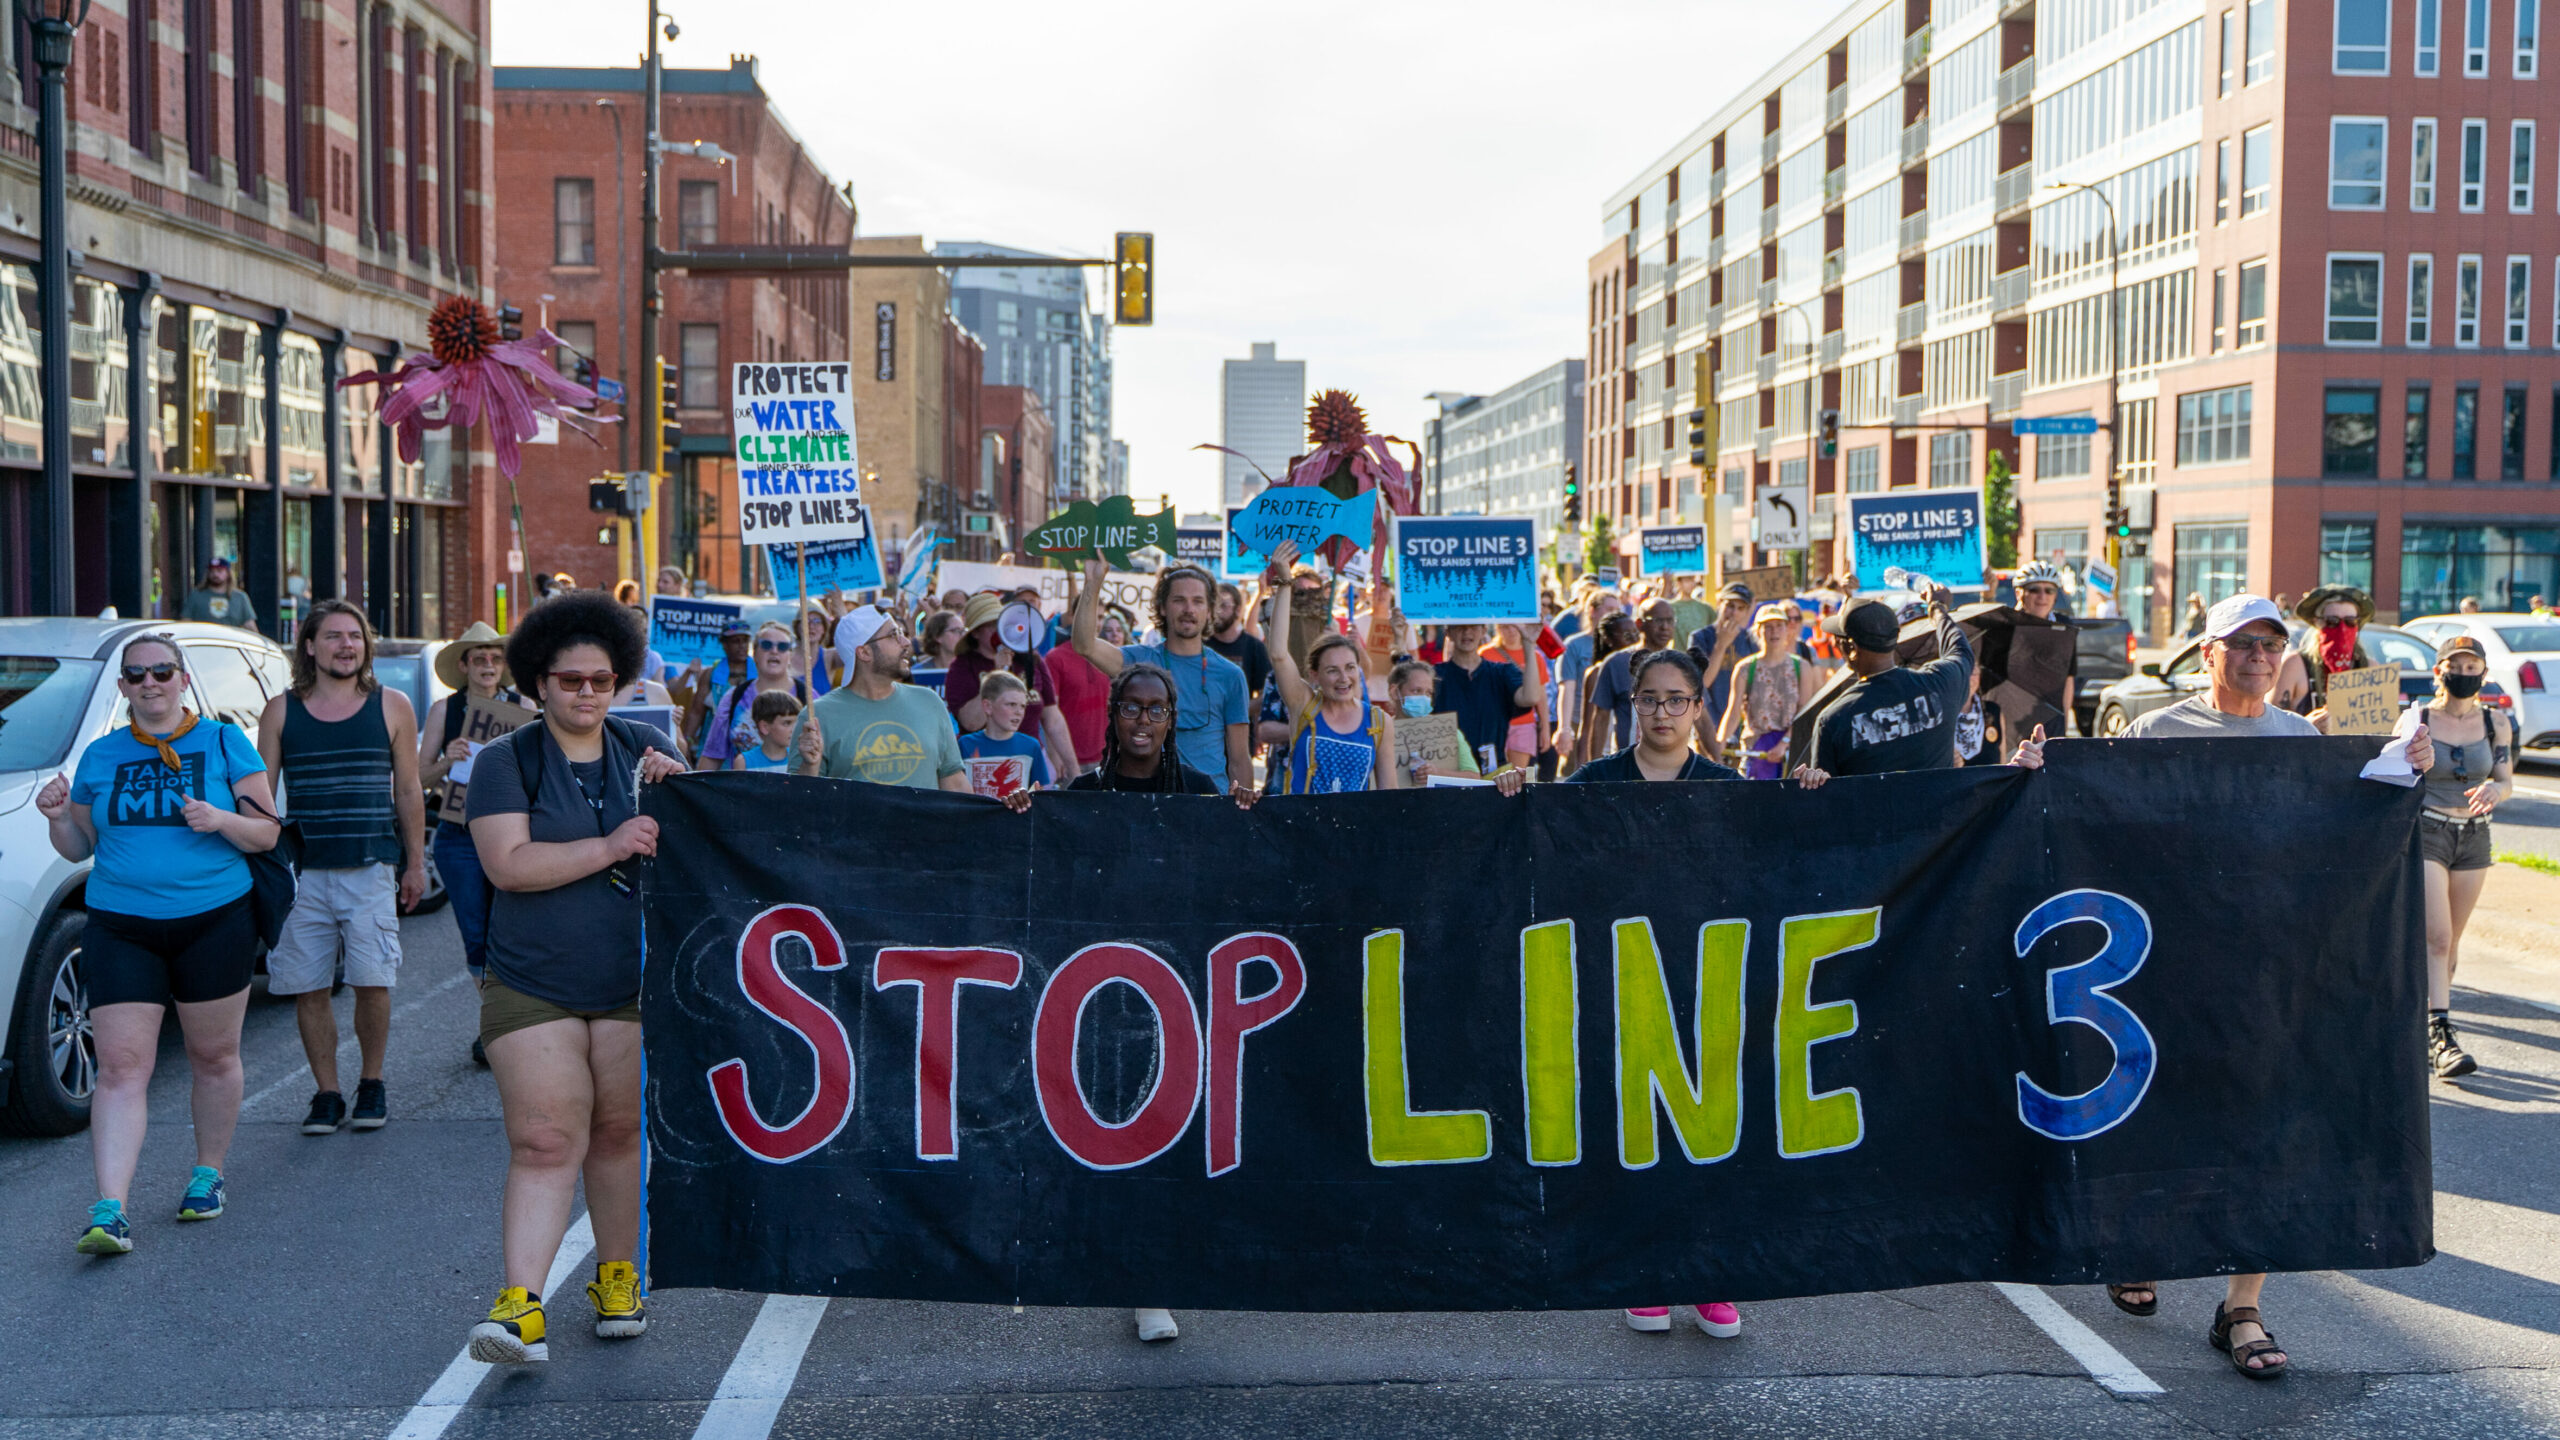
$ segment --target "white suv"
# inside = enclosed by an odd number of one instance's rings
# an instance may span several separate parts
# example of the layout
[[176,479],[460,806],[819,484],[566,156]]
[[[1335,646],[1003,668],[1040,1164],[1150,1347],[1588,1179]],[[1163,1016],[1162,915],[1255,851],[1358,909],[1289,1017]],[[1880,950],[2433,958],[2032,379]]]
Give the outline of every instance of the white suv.
[[2486,612],[2427,616],[2401,622],[2401,627],[2440,647],[2450,636],[2467,635],[2479,641],[2485,653],[2489,676],[2512,697],[2519,743],[2528,748],[2560,746],[2560,617]]
[[185,652],[194,687],[191,709],[241,726],[254,737],[264,703],[290,683],[286,652],[256,632],[209,623],[34,618],[0,620],[0,1134],[65,1135],[85,1127],[97,1066],[80,963],[88,862],[66,863],[53,849],[33,797],[52,776],[71,774],[84,747],[128,720],[126,704],[113,682],[119,651],[136,634],[159,633],[175,636]]

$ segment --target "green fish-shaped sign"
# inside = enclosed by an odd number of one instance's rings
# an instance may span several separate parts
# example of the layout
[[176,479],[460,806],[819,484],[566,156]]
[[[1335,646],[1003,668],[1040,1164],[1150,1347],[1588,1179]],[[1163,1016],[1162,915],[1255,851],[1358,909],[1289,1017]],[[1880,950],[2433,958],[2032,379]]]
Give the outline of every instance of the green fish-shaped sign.
[[1098,555],[1116,569],[1127,570],[1131,551],[1153,546],[1171,554],[1175,548],[1175,513],[1170,509],[1151,515],[1137,515],[1132,498],[1124,494],[1111,496],[1099,502],[1077,501],[1033,530],[1025,539],[1024,549],[1032,554],[1067,566]]

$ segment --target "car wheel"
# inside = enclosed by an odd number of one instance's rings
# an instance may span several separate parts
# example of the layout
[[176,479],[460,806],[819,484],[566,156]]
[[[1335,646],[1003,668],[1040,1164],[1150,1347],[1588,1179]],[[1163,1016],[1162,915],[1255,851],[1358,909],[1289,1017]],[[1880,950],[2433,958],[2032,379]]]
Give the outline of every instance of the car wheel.
[[64,1136],[86,1128],[97,1075],[96,1049],[81,963],[86,914],[67,910],[46,927],[23,972],[12,1020],[9,1051],[15,1062],[7,1105],[0,1107],[0,1133],[21,1136]]
[[2096,733],[2101,738],[2120,738],[2129,727],[2130,721],[2120,706],[2109,705],[2100,712],[2097,720]]

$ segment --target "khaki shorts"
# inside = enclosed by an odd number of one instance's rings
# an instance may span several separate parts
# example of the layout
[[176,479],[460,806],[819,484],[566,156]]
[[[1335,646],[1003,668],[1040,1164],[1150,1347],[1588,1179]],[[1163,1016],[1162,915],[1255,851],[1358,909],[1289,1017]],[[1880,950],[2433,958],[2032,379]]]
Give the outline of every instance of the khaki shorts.
[[348,985],[387,988],[394,985],[401,957],[396,870],[389,864],[375,864],[352,868],[303,870],[298,877],[294,904],[267,962],[270,994],[285,996],[331,989],[342,961]]
[[605,1020],[639,1023],[641,1017],[638,996],[617,1007],[601,1011],[572,1010],[510,988],[495,979],[484,979],[481,984],[481,1017],[480,1040],[484,1048],[507,1034],[558,1020],[600,1021]]

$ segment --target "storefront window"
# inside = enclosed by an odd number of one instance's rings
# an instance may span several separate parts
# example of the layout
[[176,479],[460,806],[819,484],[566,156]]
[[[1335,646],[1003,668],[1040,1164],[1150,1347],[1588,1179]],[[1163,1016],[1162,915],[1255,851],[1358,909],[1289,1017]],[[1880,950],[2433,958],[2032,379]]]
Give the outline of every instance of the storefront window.
[[2348,585],[2371,592],[2373,584],[2375,525],[2369,521],[2332,521],[2322,524],[2321,581],[2323,585]]
[[124,295],[116,287],[96,280],[77,279],[71,298],[71,374],[73,456],[76,463],[130,467],[131,412],[128,358],[124,330]]
[[[384,431],[379,421],[380,393],[379,385],[358,385],[340,389],[338,396],[341,413],[340,479],[343,489],[350,493],[380,496],[383,492]],[[342,351],[342,377],[370,374],[382,368],[374,355],[350,348]]]
[[2454,612],[2462,598],[2477,598],[2483,610],[2522,612],[2534,595],[2560,595],[2560,529],[2495,526],[2402,525],[2401,613],[2416,615]]
[[[190,472],[189,456],[194,442],[188,403],[186,329],[188,312],[185,306],[154,299],[152,356],[157,420],[154,433],[159,471],[175,474]],[[206,438],[209,459],[209,433]]]
[[280,339],[278,378],[282,476],[287,487],[320,488],[326,485],[325,427],[326,405],[322,353],[316,340],[304,335],[287,332]]
[[191,421],[190,472],[261,482],[267,478],[264,409],[267,381],[260,326],[255,322],[197,307],[190,313],[190,373],[195,413]]
[[2176,525],[2174,558],[2177,598],[2182,605],[2186,595],[2200,595],[2207,607],[2243,590],[2247,582],[2247,525],[2241,524]]
[[42,403],[39,358],[41,338],[34,272],[28,267],[12,264],[0,267],[0,283],[5,283],[7,294],[0,306],[0,459],[34,461],[41,460]]

